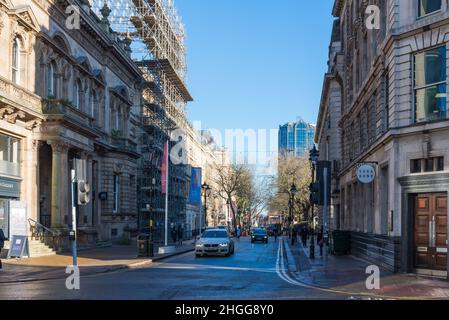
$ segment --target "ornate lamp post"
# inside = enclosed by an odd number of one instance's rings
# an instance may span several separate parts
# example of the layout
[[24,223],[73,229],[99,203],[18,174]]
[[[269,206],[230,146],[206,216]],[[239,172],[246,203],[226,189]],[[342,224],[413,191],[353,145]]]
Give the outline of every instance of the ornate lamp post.
[[297,191],[296,185],[293,182],[290,189],[289,209],[289,225],[290,233],[292,244],[294,244],[293,229],[292,222],[293,224],[293,216],[294,198]]
[[[312,150],[310,150],[309,163],[310,161],[312,172],[312,184],[315,183],[315,174],[316,168],[318,161],[319,155],[319,151],[317,150],[315,145],[314,145]],[[311,212],[312,224],[311,237],[310,248],[310,258],[313,259],[315,258],[315,241],[314,236],[315,232],[314,227],[314,205],[312,201],[311,206],[312,214]]]
[[[203,191],[204,201],[204,213],[206,225],[208,225],[207,218],[207,198],[208,194],[211,189],[209,185],[205,182],[201,187]],[[200,225],[200,233],[201,231],[203,227],[204,226]]]

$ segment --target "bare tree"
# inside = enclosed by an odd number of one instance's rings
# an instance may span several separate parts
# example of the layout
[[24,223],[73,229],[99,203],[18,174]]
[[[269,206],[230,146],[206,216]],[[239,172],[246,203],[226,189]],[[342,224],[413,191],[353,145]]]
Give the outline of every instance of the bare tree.
[[218,186],[220,190],[217,194],[224,199],[230,204],[232,215],[233,224],[235,231],[237,227],[236,218],[236,209],[233,204],[233,200],[237,198],[237,192],[238,188],[247,183],[247,178],[248,172],[246,167],[242,165],[217,165],[214,169],[213,182]]
[[303,157],[299,158],[295,157],[289,157],[285,158],[280,158],[278,164],[278,171],[277,176],[271,178],[271,185],[273,192],[269,200],[269,207],[270,211],[287,214],[289,207],[290,189],[292,184],[294,183],[297,189],[295,197],[293,214],[303,219],[308,217],[307,215],[310,208],[310,193],[309,188],[311,181],[311,170],[309,161],[307,157]]

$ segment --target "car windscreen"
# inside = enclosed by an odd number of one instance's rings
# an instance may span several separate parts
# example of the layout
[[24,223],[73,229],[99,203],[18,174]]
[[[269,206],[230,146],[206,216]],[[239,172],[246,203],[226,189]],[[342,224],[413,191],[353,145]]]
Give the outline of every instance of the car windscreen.
[[226,231],[207,231],[203,234],[203,238],[227,238],[228,236]]
[[254,230],[254,232],[252,233],[259,235],[264,235],[267,233],[265,232],[267,231],[263,230],[257,229],[259,230]]

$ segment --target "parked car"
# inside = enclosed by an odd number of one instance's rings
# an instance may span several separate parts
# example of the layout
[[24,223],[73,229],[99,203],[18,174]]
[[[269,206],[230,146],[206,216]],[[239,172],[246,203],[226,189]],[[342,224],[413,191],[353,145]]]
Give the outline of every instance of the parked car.
[[229,235],[228,231],[221,229],[210,229],[206,230],[197,242],[195,246],[195,251],[196,257],[207,256],[211,255],[222,256],[228,256],[234,253],[235,247],[233,239]]
[[256,228],[258,229],[253,229],[251,236],[251,243],[260,242],[268,243],[268,234],[266,230],[261,228]]

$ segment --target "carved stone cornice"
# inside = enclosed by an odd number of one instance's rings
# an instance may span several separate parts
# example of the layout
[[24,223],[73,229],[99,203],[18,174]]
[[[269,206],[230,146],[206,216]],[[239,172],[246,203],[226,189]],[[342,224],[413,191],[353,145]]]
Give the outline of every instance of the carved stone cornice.
[[31,130],[32,130],[36,127],[37,127],[41,125],[43,121],[40,119],[35,119],[28,121],[25,125],[26,129]]
[[6,107],[0,108],[0,118],[2,119],[6,116],[4,115],[9,115],[13,113],[14,112],[14,108],[7,106],[9,107]]
[[15,124],[17,120],[17,118],[23,119],[26,116],[24,112],[22,111],[17,111],[15,112],[5,116],[5,119],[10,123]]

